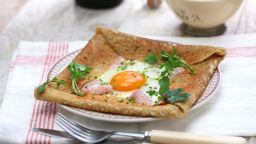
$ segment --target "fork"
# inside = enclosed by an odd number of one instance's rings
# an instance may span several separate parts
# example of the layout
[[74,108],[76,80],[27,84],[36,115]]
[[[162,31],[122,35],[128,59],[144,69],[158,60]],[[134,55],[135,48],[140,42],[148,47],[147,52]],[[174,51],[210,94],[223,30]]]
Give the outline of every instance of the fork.
[[106,131],[94,130],[87,128],[84,127],[70,120],[66,117],[60,113],[59,112],[56,116],[56,123],[71,135],[81,141],[91,143],[96,143],[100,142],[113,135],[126,136],[131,137],[144,141],[149,141],[153,143],[172,144],[246,144],[246,140],[245,139],[241,137],[223,136],[208,136],[198,135],[180,132],[167,131],[159,130],[154,130],[142,132],[128,132],[110,131]]
[[80,125],[70,120],[62,114],[61,113],[57,113],[55,119],[56,119],[56,123],[61,127],[67,132],[74,137],[81,141],[91,143],[96,143],[100,142],[109,137],[112,135],[116,135],[123,136],[133,137],[137,139],[143,139],[144,137],[144,133],[134,132],[118,132],[104,131],[94,130],[80,126]]

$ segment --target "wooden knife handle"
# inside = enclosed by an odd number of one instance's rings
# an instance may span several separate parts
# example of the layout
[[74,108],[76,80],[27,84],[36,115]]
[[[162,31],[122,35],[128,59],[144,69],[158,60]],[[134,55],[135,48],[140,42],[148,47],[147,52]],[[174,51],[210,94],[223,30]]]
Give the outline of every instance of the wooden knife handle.
[[246,140],[245,139],[241,137],[225,136],[208,136],[192,134],[188,133],[178,132],[167,131],[159,130],[153,130],[151,131],[150,142],[154,143],[165,144],[246,144]]

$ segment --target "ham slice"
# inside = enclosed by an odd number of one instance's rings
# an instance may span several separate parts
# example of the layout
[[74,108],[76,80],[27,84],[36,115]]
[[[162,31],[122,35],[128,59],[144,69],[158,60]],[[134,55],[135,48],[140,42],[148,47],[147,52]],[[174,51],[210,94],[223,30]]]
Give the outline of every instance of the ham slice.
[[154,104],[151,100],[151,98],[142,91],[140,90],[138,90],[133,93],[132,94],[130,97],[130,98],[134,98],[136,103],[137,103],[150,106],[154,105]]
[[98,80],[94,80],[90,81],[82,86],[81,90],[86,94],[107,94],[112,92],[112,86],[110,85],[101,85],[100,81]]
[[111,65],[110,69],[117,69],[120,64],[121,66],[122,57],[119,56],[119,57],[115,59],[114,63]]

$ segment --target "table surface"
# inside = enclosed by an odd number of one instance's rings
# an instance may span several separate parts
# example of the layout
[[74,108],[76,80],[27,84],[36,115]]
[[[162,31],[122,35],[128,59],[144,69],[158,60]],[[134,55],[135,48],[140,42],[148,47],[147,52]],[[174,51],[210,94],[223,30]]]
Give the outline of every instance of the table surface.
[[4,28],[15,16],[21,9],[28,0],[12,0],[11,2],[8,0],[1,0],[1,4],[0,7],[1,11],[0,16],[1,21],[0,22],[0,33],[3,28],[4,30]]
[[[14,48],[20,40],[35,41],[63,41],[84,40],[90,38],[94,32],[96,26],[101,25],[117,29],[126,32],[142,35],[167,36],[184,36],[180,29],[181,22],[168,7],[164,1],[158,9],[149,9],[146,5],[146,0],[124,0],[122,4],[113,9],[105,10],[94,10],[86,9],[76,6],[75,5],[74,1],[68,0],[57,0],[53,1],[49,0],[30,0],[14,18],[2,31],[1,35],[7,35],[11,40],[11,46]],[[256,1],[252,0],[244,0],[243,3],[235,15],[226,22],[227,29],[224,35],[256,33],[256,9],[253,7],[256,5]]]
[[[90,38],[94,32],[96,26],[101,25],[117,29],[122,31],[140,35],[163,36],[184,36],[180,30],[181,21],[178,19],[164,2],[161,5],[158,9],[149,9],[146,5],[146,0],[126,0],[119,6],[113,9],[105,10],[90,10],[75,6],[74,1],[68,0],[30,0],[2,30],[1,35],[9,36],[11,49],[14,50],[20,40],[33,41],[65,41],[84,40]],[[256,0],[244,0],[243,3],[235,15],[226,22],[227,30],[223,35],[230,35],[243,34],[256,33],[256,8],[255,10]],[[250,138],[250,144],[256,143],[256,138]]]

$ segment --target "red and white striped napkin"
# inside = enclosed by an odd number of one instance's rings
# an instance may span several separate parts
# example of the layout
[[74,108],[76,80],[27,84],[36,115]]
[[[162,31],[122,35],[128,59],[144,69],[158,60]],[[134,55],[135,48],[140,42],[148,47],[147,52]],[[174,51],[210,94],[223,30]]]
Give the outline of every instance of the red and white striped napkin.
[[[139,124],[121,124],[91,121],[84,118],[79,122],[83,122],[87,125],[101,129],[111,129],[142,130],[153,128],[182,131],[186,131],[198,133],[209,133],[233,135],[252,136],[256,133],[256,106],[256,89],[256,35],[243,36],[233,36],[213,38],[181,38],[159,37],[159,39],[188,44],[197,44],[222,46],[227,48],[228,54],[221,66],[222,75],[222,79],[220,88],[213,99],[198,110],[189,114],[186,118],[179,120],[167,120],[163,121]],[[21,42],[18,48],[14,53],[10,69],[9,77],[4,95],[4,99],[0,109],[0,143],[25,143],[29,144],[40,143],[65,143],[59,139],[54,139],[29,131],[34,127],[54,129],[60,129],[54,122],[56,110],[56,104],[52,103],[35,100],[33,94],[33,88],[46,80],[48,72],[58,60],[67,54],[83,47],[87,43],[80,41],[78,42],[60,42],[56,43],[50,42]]]
[[61,58],[70,52],[78,49],[82,48],[85,42],[77,44],[75,42],[76,47],[70,47],[68,43],[62,42],[58,43],[36,42],[38,43],[25,42],[21,42],[18,49],[14,54],[10,68],[9,78],[3,101],[0,112],[0,143],[51,143],[50,137],[46,137],[30,131],[30,128],[36,127],[41,128],[46,128],[53,129],[55,125],[54,122],[54,116],[56,112],[56,104],[42,101],[35,100],[33,96],[33,91],[34,87],[46,81],[46,79],[48,72],[55,63]]

